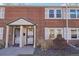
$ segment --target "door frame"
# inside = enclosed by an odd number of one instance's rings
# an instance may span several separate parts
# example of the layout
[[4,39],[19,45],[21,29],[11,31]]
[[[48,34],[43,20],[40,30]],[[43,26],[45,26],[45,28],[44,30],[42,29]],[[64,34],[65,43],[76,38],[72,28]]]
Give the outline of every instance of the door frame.
[[[35,49],[36,45],[36,25],[33,25],[33,35],[34,33],[33,38],[33,46]],[[15,43],[15,38],[14,33],[15,35],[15,30],[16,28],[20,28],[20,26],[18,27],[15,26],[17,25],[13,26],[13,33],[12,44],[13,46]],[[26,38],[27,40],[27,35]],[[27,26],[27,25],[26,24],[26,26]],[[27,30],[26,29],[26,31],[27,31]],[[27,43],[27,42],[26,41],[26,43]]]
[[[26,45],[29,45],[31,44],[28,44],[28,29],[30,28],[26,27],[26,38],[27,36],[26,41]],[[34,25],[32,25],[33,27],[33,44],[32,45],[34,45]]]
[[[14,27],[13,28],[13,41],[12,42],[14,46],[15,44],[15,30],[18,28],[20,29],[20,27]],[[20,43],[19,42],[19,44],[20,44]]]

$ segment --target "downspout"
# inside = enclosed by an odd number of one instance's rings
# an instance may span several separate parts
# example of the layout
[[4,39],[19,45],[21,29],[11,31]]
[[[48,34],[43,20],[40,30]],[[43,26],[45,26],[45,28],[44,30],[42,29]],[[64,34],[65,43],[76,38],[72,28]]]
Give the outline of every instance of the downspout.
[[68,11],[67,13],[68,9],[68,4],[66,2],[66,34],[67,44],[68,42]]

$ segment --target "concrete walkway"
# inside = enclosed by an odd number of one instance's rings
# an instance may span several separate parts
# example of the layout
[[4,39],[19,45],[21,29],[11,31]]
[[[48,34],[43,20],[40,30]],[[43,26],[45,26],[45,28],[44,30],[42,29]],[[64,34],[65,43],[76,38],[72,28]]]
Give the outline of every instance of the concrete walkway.
[[27,47],[22,48],[16,47],[12,47],[1,49],[0,50],[0,56],[16,56],[20,54],[33,54],[34,52],[34,48],[29,46]]

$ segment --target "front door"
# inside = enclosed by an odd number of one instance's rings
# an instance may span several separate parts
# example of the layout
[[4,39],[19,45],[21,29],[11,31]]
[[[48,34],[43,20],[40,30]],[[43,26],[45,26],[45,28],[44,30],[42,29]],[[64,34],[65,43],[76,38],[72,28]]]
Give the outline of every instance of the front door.
[[20,38],[20,28],[15,28],[15,35],[14,33],[15,39],[15,46],[19,46]]
[[34,28],[27,28],[27,45],[33,45],[34,41]]

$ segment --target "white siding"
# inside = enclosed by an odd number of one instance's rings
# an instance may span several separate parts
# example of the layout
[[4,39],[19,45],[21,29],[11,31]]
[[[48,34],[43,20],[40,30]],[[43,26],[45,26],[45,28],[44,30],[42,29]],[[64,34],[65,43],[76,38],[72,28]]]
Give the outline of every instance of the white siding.
[[69,27],[67,34],[67,40],[71,40],[71,29]]
[[45,40],[49,39],[49,32],[48,28],[45,28]]
[[67,28],[64,28],[64,38],[67,40],[71,40],[71,28],[68,28],[68,31]]

